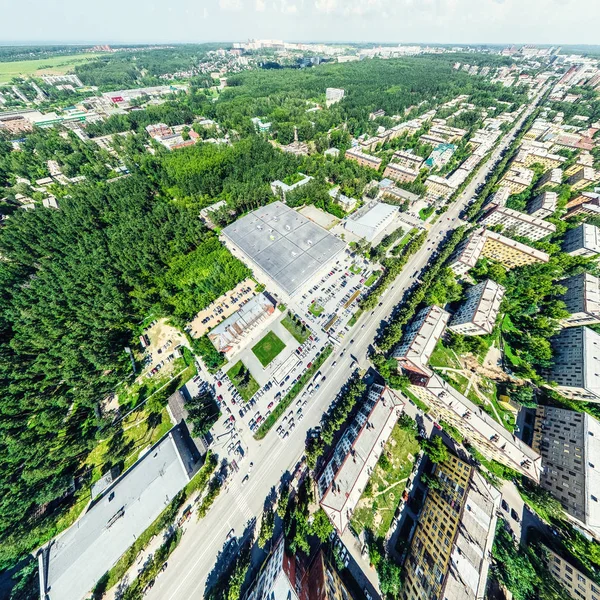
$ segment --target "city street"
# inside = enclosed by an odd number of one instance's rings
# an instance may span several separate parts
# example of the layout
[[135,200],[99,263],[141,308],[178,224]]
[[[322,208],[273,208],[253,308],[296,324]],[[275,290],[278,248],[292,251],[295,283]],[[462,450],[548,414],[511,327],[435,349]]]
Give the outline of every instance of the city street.
[[[230,479],[227,491],[223,490],[206,517],[198,522],[193,515],[181,542],[169,560],[169,567],[148,594],[149,599],[172,600],[187,600],[202,598],[206,580],[226,540],[227,533],[233,528],[237,537],[241,537],[249,521],[255,517],[259,522],[265,498],[273,487],[278,487],[281,476],[287,471],[292,471],[304,451],[306,431],[320,423],[321,417],[351,373],[351,364],[355,357],[361,367],[366,368],[368,350],[378,332],[381,322],[387,320],[407,289],[412,286],[422,269],[426,268],[442,242],[450,232],[462,224],[459,215],[493,168],[545,91],[544,88],[517,122],[514,127],[502,140],[488,161],[484,164],[459,198],[430,228],[427,241],[408,261],[403,271],[381,299],[381,305],[363,315],[320,369],[326,378],[305,408],[305,416],[285,440],[280,439],[274,429],[260,442],[255,441],[246,430],[244,437],[248,447],[248,457]],[[252,472],[247,471],[250,460],[254,464]],[[242,481],[248,473],[249,477],[244,485]]]

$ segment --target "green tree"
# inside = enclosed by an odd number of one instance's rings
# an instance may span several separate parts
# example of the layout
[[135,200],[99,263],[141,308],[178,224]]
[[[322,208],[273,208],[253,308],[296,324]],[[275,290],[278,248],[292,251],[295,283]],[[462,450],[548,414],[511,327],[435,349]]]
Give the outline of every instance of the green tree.
[[432,438],[423,440],[421,443],[421,448],[433,463],[441,463],[446,462],[449,458],[449,452],[441,437],[436,435]]
[[334,530],[330,520],[325,512],[322,508],[320,508],[313,516],[312,529],[312,533],[317,536],[322,543],[327,542],[331,534]]

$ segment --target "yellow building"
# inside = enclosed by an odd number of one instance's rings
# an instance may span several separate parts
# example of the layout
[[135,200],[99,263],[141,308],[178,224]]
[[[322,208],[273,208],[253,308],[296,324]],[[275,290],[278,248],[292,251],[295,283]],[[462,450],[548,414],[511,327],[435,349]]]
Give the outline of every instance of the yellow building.
[[584,167],[579,170],[573,175],[569,177],[568,182],[571,186],[573,190],[578,190],[583,189],[589,186],[598,181],[598,175],[594,169],[590,167]]
[[550,572],[562,585],[574,600],[600,600],[600,584],[596,584],[593,580],[584,573],[576,568],[548,547],[544,547],[546,554],[545,558]]
[[491,486],[475,468],[451,454],[446,462],[435,465],[433,475],[439,485],[429,487],[428,494],[423,507],[405,566],[404,600],[421,600],[425,598],[446,598],[454,600],[484,600],[491,553],[500,500],[500,492]]
[[515,163],[528,167],[529,167],[536,163],[544,166],[546,170],[557,168],[561,166],[566,160],[565,158],[559,155],[549,153],[547,150],[543,149],[534,148],[529,150],[521,150],[515,159]]
[[481,255],[499,262],[509,269],[537,262],[548,262],[550,256],[543,252],[494,232],[488,231],[484,232],[485,242]]
[[534,172],[528,168],[517,165],[510,168],[501,180],[500,185],[509,188],[513,194],[520,194],[532,184],[534,176]]

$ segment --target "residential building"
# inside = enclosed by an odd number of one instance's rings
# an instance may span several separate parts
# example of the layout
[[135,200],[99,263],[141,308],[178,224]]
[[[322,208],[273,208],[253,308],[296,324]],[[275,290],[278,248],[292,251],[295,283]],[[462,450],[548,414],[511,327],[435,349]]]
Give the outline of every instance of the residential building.
[[456,191],[456,187],[452,186],[451,182],[447,179],[436,175],[430,175],[425,181],[425,186],[426,186],[428,195],[437,198],[447,199]]
[[259,117],[255,117],[251,119],[251,120],[255,127],[258,132],[263,133],[269,132],[271,128],[272,124],[271,122],[263,122]]
[[[445,166],[450,160],[456,150],[456,146],[453,144],[446,143],[442,137],[442,142],[435,144],[435,148],[431,154],[424,163],[424,166],[431,168],[439,168]],[[423,136],[419,139],[425,143],[436,143],[431,140],[424,140],[424,138],[428,136]]]
[[576,162],[565,170],[565,175],[569,176],[573,175],[581,169],[585,167],[594,167],[594,159],[593,155],[588,152],[583,152],[585,153],[580,154]]
[[527,209],[529,215],[537,219],[544,219],[552,215],[556,211],[558,199],[558,194],[555,192],[547,191],[543,191],[533,198],[528,204]]
[[561,321],[562,325],[567,327],[600,323],[600,279],[588,273],[581,273],[560,281],[559,285],[566,287],[566,291],[560,298],[565,304],[570,314],[567,318]]
[[345,151],[345,155],[346,159],[353,160],[357,162],[362,166],[369,167],[375,170],[378,170],[380,166],[382,161],[381,159],[362,152],[362,151],[357,148],[351,148]]
[[520,164],[526,167],[530,167],[534,164],[540,164],[544,166],[546,170],[557,168],[561,166],[566,160],[566,158],[559,155],[550,153],[549,151],[541,148],[528,148],[530,149],[520,151],[514,161],[516,164]]
[[576,526],[586,530],[595,538],[600,539],[600,508],[598,504],[600,496],[600,422],[588,413],[573,411],[550,406],[537,405],[532,447],[541,454],[543,467],[540,485],[560,501],[564,509]]
[[500,492],[487,482],[477,469],[451,454],[447,461],[434,465],[433,476],[440,486],[430,486],[420,516],[405,565],[406,577],[403,587],[403,600],[421,600],[425,598],[456,600],[484,600],[497,519],[501,496]]
[[600,194],[593,192],[582,192],[578,197],[570,201],[567,205],[568,210],[566,218],[580,214],[594,216],[600,215]]
[[334,158],[338,157],[340,153],[340,149],[333,147],[331,147],[324,151],[324,155],[326,156],[330,156]]
[[[419,196],[413,193],[393,185],[394,184],[385,186],[380,185],[381,192],[380,192],[383,198],[389,198],[391,202],[392,200],[397,202],[395,203],[402,203],[407,202],[410,204],[414,204],[419,198]],[[383,179],[380,183],[381,185],[384,181]],[[387,181],[392,181],[388,179]]]
[[505,206],[507,201],[511,194],[511,189],[505,186],[501,186],[491,197],[489,203],[490,205],[501,206]]
[[301,177],[295,183],[291,184],[286,184],[285,182],[278,180],[274,181],[270,184],[272,192],[276,196],[281,197],[285,202],[286,194],[306,184],[314,178],[298,172],[298,177]]
[[440,136],[444,138],[447,142],[452,142],[461,140],[468,132],[464,129],[453,127],[448,126],[444,124],[433,124],[429,131],[430,135]]
[[333,198],[335,203],[339,205],[345,212],[349,212],[353,210],[357,203],[357,199],[349,197],[345,195],[340,192],[340,187],[336,186],[329,191],[329,195]]
[[423,309],[416,315],[411,323],[404,332],[401,343],[393,350],[392,357],[398,361],[398,370],[408,376],[413,385],[426,386],[433,372],[427,366],[432,353],[443,334],[450,317],[449,313],[435,305]]
[[545,555],[544,558],[553,577],[557,579],[573,600],[600,600],[600,584],[596,582],[590,577],[547,546],[544,546]]
[[339,102],[344,98],[345,92],[343,89],[335,88],[326,88],[326,106],[329,107]]
[[469,238],[460,243],[449,260],[449,265],[453,272],[458,276],[463,276],[467,274],[471,268],[475,266],[480,257],[484,247],[486,239],[481,233],[475,233]]
[[532,183],[535,173],[528,168],[514,165],[507,171],[499,184],[510,188],[512,194],[519,194],[526,190]]
[[577,190],[583,189],[592,185],[597,182],[599,178],[598,175],[594,169],[590,167],[584,167],[573,175],[569,177],[567,181],[571,185],[572,189]]
[[412,170],[418,171],[423,167],[424,159],[418,155],[413,153],[412,151],[399,150],[394,153],[392,157],[392,163],[399,164]]
[[389,163],[386,168],[383,175],[397,182],[405,183],[409,182],[413,182],[418,176],[419,172],[401,164]]
[[484,234],[485,241],[481,255],[485,257],[499,262],[509,269],[537,262],[548,262],[550,258],[548,254],[494,232],[486,230]]
[[398,207],[375,200],[366,204],[344,220],[344,228],[358,236],[370,242],[383,235],[388,227],[393,223],[398,212]]
[[467,442],[471,444],[488,459],[492,459],[513,469],[539,483],[542,467],[541,456],[530,447],[510,432],[501,424],[485,412],[481,406],[475,404],[436,374],[433,374],[426,387],[412,385],[411,389],[430,409],[430,415],[437,422],[445,421],[459,430]]
[[561,168],[556,168],[545,172],[539,180],[538,179],[537,185],[538,189],[542,189],[545,187],[556,187],[562,183],[563,176],[563,172]]
[[480,224],[488,227],[499,225],[503,227],[503,231],[509,234],[526,237],[534,241],[541,239],[555,232],[557,227],[554,224],[502,206],[492,206],[488,210],[480,220]]
[[352,600],[353,596],[344,585],[337,571],[321,549],[311,558],[307,558],[303,554],[289,555],[285,552],[285,541],[282,535],[276,543],[270,555],[262,566],[255,583],[246,595],[244,600]]
[[583,223],[576,228],[567,230],[563,239],[563,251],[573,256],[585,256],[590,257],[600,254],[600,229],[593,225]]
[[461,335],[483,335],[492,333],[505,291],[504,287],[491,280],[487,279],[472,287],[467,291],[465,299],[450,321],[448,327],[452,331]]
[[337,444],[332,456],[325,466],[317,481],[317,489],[320,504],[339,533],[343,533],[378,461],[385,445],[398,419],[403,412],[404,402],[390,388],[375,384],[370,387],[367,398],[361,406],[353,422],[346,430]]
[[545,371],[548,381],[557,384],[557,390],[566,397],[575,400],[584,400],[592,402],[600,402],[600,335],[586,326],[565,328],[550,340],[553,348],[553,366]]
[[435,147],[444,146],[448,145],[445,137],[438,135],[426,134],[420,135],[419,141],[424,144],[429,144]]

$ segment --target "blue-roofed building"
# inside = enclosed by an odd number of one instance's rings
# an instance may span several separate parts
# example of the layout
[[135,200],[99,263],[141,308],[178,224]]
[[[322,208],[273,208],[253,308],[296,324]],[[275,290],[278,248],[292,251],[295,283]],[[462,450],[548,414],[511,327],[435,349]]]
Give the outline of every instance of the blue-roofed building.
[[442,167],[448,163],[456,150],[456,145],[452,144],[439,144],[434,150],[425,162],[424,165],[429,168],[438,168]]

